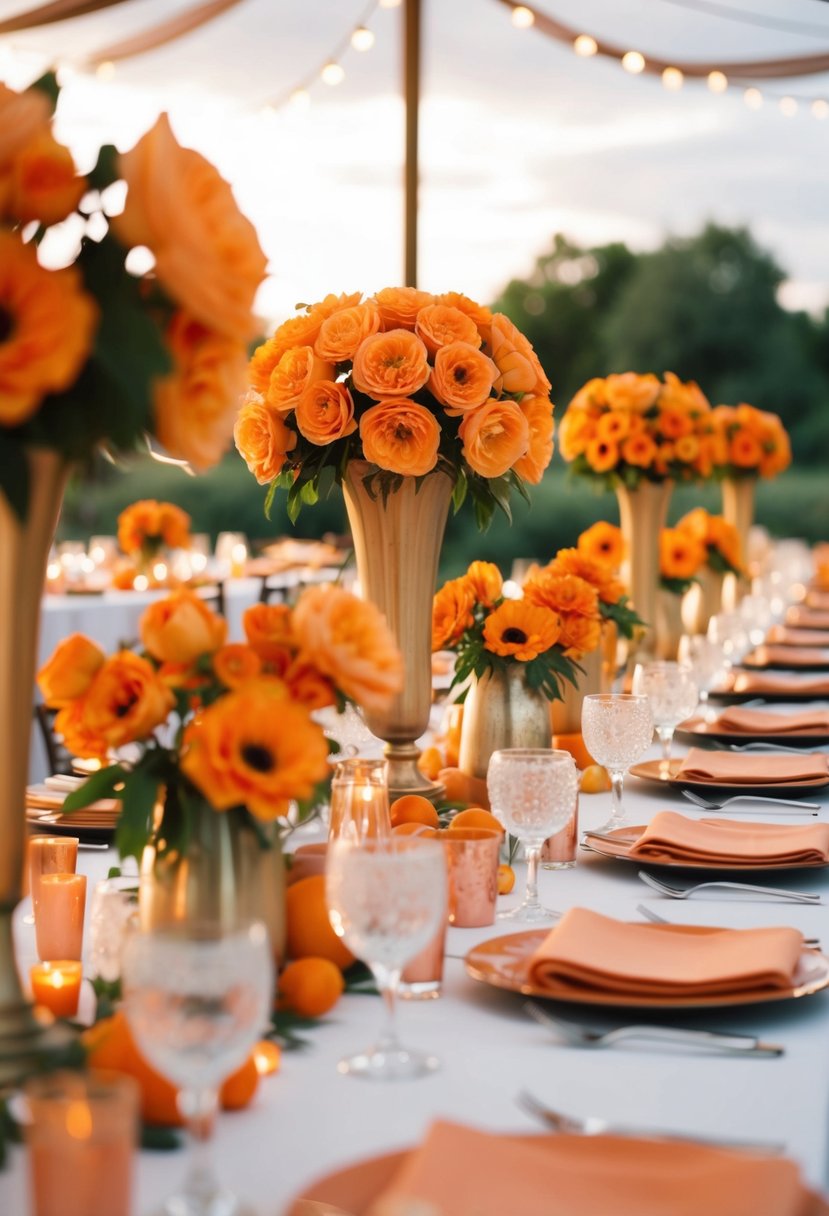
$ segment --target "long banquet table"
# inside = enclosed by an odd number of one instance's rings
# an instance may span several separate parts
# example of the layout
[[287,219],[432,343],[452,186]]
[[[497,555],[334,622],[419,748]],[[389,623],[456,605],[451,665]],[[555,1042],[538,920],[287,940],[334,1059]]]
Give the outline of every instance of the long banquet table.
[[[564,1046],[523,1012],[521,996],[480,985],[466,974],[462,958],[474,944],[521,927],[503,921],[490,928],[449,930],[443,994],[439,1000],[401,1004],[399,1016],[403,1040],[440,1054],[443,1066],[436,1075],[408,1082],[374,1083],[337,1074],[336,1061],[368,1043],[378,1028],[382,1011],[377,997],[346,994],[322,1024],[307,1032],[308,1048],[283,1055],[280,1074],[264,1080],[251,1108],[220,1118],[215,1139],[215,1159],[221,1178],[254,1205],[255,1216],[279,1216],[292,1196],[320,1175],[363,1158],[417,1142],[433,1118],[444,1117],[487,1129],[528,1132],[539,1128],[516,1106],[516,1094],[525,1088],[549,1105],[575,1115],[596,1115],[635,1125],[716,1137],[782,1141],[814,1187],[826,1190],[829,1143],[829,992],[780,1003],[673,1015],[674,1024],[752,1033],[785,1047],[782,1058],[741,1058],[640,1046],[591,1051]],[[743,926],[789,924],[829,945],[829,870],[786,871],[778,885],[822,892],[825,903],[817,906],[703,897],[681,902],[659,896],[638,880],[636,865],[602,859],[581,850],[575,869],[541,872],[541,896],[560,911],[579,904],[616,917],[641,920],[635,906],[643,902],[675,922]],[[139,1153],[135,1216],[149,1216],[178,1183],[185,1167],[184,1153]],[[690,809],[680,796],[629,778],[625,798],[632,822],[644,822],[659,808]],[[0,1214],[20,1216],[26,1211],[23,1151],[17,1149],[10,1168],[0,1174]],[[558,1006],[560,1012],[599,1027],[651,1020],[641,1013]],[[19,964],[26,974],[35,949],[25,901],[17,911],[17,941]],[[581,826],[596,827],[609,815],[610,794],[581,797]],[[81,851],[78,865],[94,882],[116,860],[111,852]],[[821,820],[829,820],[829,793],[819,794]],[[775,820],[773,806],[764,815],[758,806],[757,818]],[[501,901],[506,907],[520,898],[515,894]],[[297,843],[313,838],[305,828]],[[524,882],[520,867],[516,889]]]

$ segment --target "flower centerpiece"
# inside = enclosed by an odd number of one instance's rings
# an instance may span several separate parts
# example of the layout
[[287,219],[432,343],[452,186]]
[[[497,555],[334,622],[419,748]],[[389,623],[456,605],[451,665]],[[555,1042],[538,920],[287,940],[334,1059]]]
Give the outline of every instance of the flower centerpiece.
[[702,508],[696,508],[681,518],[673,528],[663,529],[660,535],[660,582],[663,609],[659,643],[660,658],[675,658],[683,626],[691,633],[705,633],[709,619],[720,610],[724,576],[728,574],[739,575],[742,570],[740,541],[736,529],[721,516],[711,515]]
[[417,770],[415,741],[427,726],[430,703],[429,621],[440,547],[450,502],[458,509],[468,496],[480,527],[486,527],[498,507],[508,514],[510,494],[540,480],[553,452],[553,415],[549,382],[529,342],[508,319],[455,292],[437,295],[407,287],[387,288],[366,299],[359,293],[327,297],[285,322],[254,354],[250,366],[251,390],[239,414],[235,432],[237,447],[257,481],[268,486],[266,510],[278,488],[287,489],[289,515],[295,519],[303,503],[313,503],[339,483],[343,486],[363,592],[385,612],[403,650],[407,669],[406,687],[387,714],[368,716],[369,727],[388,742],[389,784],[396,793],[430,790],[430,782]]
[[188,548],[190,541],[190,516],[180,508],[171,503],[149,499],[135,502],[123,510],[117,520],[117,538],[120,549],[131,559],[129,565],[118,570],[119,585],[134,585],[135,575],[144,574],[150,586],[163,584],[167,579],[166,562],[163,577],[158,578],[155,569],[159,561],[173,550]]

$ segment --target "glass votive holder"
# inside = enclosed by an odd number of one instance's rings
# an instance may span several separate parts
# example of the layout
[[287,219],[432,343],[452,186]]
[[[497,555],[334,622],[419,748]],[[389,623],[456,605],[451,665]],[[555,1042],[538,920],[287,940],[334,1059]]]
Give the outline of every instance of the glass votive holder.
[[24,1088],[29,1116],[25,1132],[30,1168],[30,1216],[130,1216],[132,1205],[132,1173],[138,1126],[139,1089],[132,1077],[109,1074],[59,1072],[31,1079]]
[[447,924],[447,918],[444,916],[436,934],[430,943],[403,968],[398,987],[398,995],[405,1000],[437,999],[441,993]]
[[90,971],[93,977],[98,977],[108,983],[116,983],[121,977],[121,959],[125,937],[130,929],[138,925],[138,877],[122,876],[103,880],[97,884],[93,893],[90,911],[88,958]]
[[84,875],[58,873],[42,875],[40,879],[40,892],[35,914],[35,932],[38,957],[42,960],[80,960],[82,956],[83,933],[87,879]]
[[82,965],[80,961],[70,960],[40,962],[30,967],[30,980],[34,1004],[47,1008],[55,1017],[68,1018],[77,1015],[82,979]]
[[390,836],[391,830],[385,761],[357,758],[342,760],[336,764],[331,784],[329,828],[329,840],[346,837],[359,841],[369,838]]
[[448,920],[454,927],[480,927],[494,924],[498,883],[497,878],[502,835],[498,831],[482,828],[458,828],[440,832],[447,856],[449,876]]
[[67,836],[38,836],[30,837],[27,848],[28,856],[29,884],[34,916],[36,916],[40,893],[41,880],[44,875],[57,873],[73,875],[76,869],[79,838]]
[[556,870],[573,868],[576,864],[578,840],[578,795],[577,795],[572,813],[565,826],[552,836],[546,839],[542,847],[541,856],[542,869]]

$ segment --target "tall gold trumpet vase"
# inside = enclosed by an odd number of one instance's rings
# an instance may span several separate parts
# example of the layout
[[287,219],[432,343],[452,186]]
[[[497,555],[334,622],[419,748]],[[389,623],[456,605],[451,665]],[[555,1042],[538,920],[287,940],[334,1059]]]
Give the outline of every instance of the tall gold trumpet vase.
[[684,595],[682,602],[682,621],[685,632],[694,635],[706,633],[710,619],[721,611],[725,576],[722,572],[715,571],[705,565],[695,576],[696,580]]
[[622,575],[629,589],[631,602],[645,626],[631,648],[636,658],[655,657],[657,649],[656,633],[658,626],[659,578],[659,536],[666,523],[668,508],[673,488],[673,481],[652,482],[643,478],[634,489],[620,483],[616,488],[620,517],[620,525],[626,542],[627,556]]
[[[754,521],[757,477],[752,475],[740,477],[725,477],[722,482],[722,509],[724,518],[736,528],[740,539],[742,560],[745,568],[748,562],[749,534]],[[747,585],[744,579],[730,573],[725,578],[722,607],[727,610],[734,610],[745,592]]]
[[542,693],[527,686],[523,664],[513,663],[504,670],[486,672],[480,677],[473,677],[465,702],[459,753],[459,768],[472,777],[485,779],[493,751],[507,748],[550,748],[552,738],[552,729],[549,703]]
[[443,788],[427,779],[416,766],[420,751],[415,742],[428,727],[431,703],[431,632],[432,606],[440,552],[453,488],[453,478],[439,470],[420,478],[405,477],[399,487],[384,498],[374,487],[370,493],[365,480],[376,468],[364,461],[349,462],[342,487],[351,530],[362,594],[383,612],[404,656],[405,686],[386,712],[365,712],[366,723],[374,734],[385,741],[390,797],[415,792],[437,800]]
[[21,897],[26,837],[25,801],[32,720],[32,702],[40,610],[47,560],[70,467],[60,454],[51,449],[31,447],[25,450],[30,482],[27,518],[21,523],[4,494],[0,493],[0,842],[0,1067],[0,1087],[26,1074],[41,1055],[62,1045],[61,1036],[45,1027],[23,995],[15,962],[12,921],[14,909]]

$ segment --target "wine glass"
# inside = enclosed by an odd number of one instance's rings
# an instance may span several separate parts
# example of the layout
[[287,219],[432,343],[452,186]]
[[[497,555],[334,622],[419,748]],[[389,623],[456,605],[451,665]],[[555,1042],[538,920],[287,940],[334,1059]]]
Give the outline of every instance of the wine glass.
[[693,714],[699,702],[698,680],[691,666],[672,661],[654,660],[635,665],[632,683],[632,693],[646,695],[649,701],[651,713],[662,750],[662,758],[660,764],[660,777],[667,781],[670,777],[671,748],[675,727]]
[[377,1042],[364,1051],[339,1061],[339,1072],[379,1080],[416,1078],[440,1067],[437,1057],[403,1047],[397,1037],[394,1017],[396,996],[402,968],[431,942],[446,911],[447,867],[442,843],[406,836],[362,840],[335,839],[329,844],[326,862],[326,894],[330,923],[352,952],[369,966],[384,997],[387,1012],[386,1023]]
[[527,876],[523,901],[517,908],[499,913],[498,918],[531,923],[555,918],[560,914],[541,905],[537,890],[537,869],[544,841],[564,827],[573,813],[578,794],[578,775],[572,755],[564,751],[549,749],[502,749],[492,753],[487,773],[487,787],[492,810],[508,832],[522,841],[527,859]]
[[703,634],[685,634],[680,639],[677,658],[680,663],[692,667],[698,686],[698,698],[706,721],[712,720],[714,714],[708,705],[709,691],[723,683],[730,666],[724,655],[722,646],[712,640]]
[[209,1144],[221,1083],[244,1062],[267,1022],[273,998],[273,975],[271,951],[267,930],[261,922],[238,923],[194,921],[134,932],[127,940],[123,954],[122,975],[126,1015],[137,1044],[150,1063],[180,1089],[176,1101],[193,1140],[190,1168],[182,1191],[168,1200],[163,1210],[167,1216],[241,1216],[245,1210],[234,1196],[219,1184],[213,1172]]
[[648,696],[622,693],[600,693],[585,695],[582,710],[582,730],[585,746],[597,762],[608,768],[611,777],[612,801],[612,816],[599,831],[606,832],[623,826],[628,822],[624,813],[622,799],[625,770],[646,752],[652,741],[654,725]]
[[360,758],[349,758],[336,763],[331,783],[329,839],[348,838],[357,841],[372,837],[383,837],[391,834],[386,767],[385,761]]

